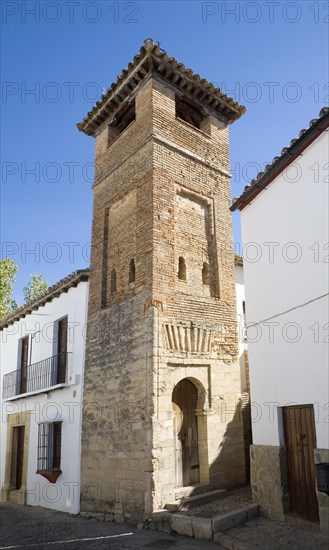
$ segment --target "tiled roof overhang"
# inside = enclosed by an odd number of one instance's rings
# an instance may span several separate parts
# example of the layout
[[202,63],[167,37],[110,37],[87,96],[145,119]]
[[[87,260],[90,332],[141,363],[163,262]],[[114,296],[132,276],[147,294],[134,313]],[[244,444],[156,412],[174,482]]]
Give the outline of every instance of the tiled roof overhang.
[[231,211],[241,210],[246,206],[284,170],[322,133],[328,129],[329,125],[329,107],[324,107],[320,112],[319,118],[312,120],[308,129],[304,129],[300,131],[299,138],[292,139],[289,147],[282,148],[281,156],[274,158],[271,164],[267,165],[265,171],[258,174],[251,184],[246,186],[242,195],[238,198],[233,200]]
[[194,73],[173,57],[171,57],[150,39],[146,39],[138,54],[128,66],[117,78],[87,115],[77,126],[79,130],[89,135],[95,135],[96,131],[134,90],[148,75],[158,75],[165,81],[171,84],[189,98],[201,105],[204,109],[208,109],[230,124],[239,118],[247,109],[223,93],[211,83]]
[[51,301],[62,293],[67,292],[70,288],[75,287],[81,282],[89,281],[89,275],[90,271],[88,267],[87,269],[81,269],[74,272],[62,279],[47,289],[47,291],[40,296],[38,298],[27,303],[7,316],[0,320],[0,331],[22,318],[31,313],[40,307]]

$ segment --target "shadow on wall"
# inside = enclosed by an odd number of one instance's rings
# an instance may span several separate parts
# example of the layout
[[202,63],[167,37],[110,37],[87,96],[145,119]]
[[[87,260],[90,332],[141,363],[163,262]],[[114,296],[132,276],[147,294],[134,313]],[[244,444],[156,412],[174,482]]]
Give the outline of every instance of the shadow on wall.
[[[247,472],[247,458],[245,454],[244,421],[245,416],[246,404],[241,398],[236,405],[235,410],[233,414],[225,410],[223,402],[223,410],[221,414],[221,420],[228,424],[223,438],[218,450],[218,455],[209,467],[209,478],[210,484],[220,488],[232,489],[236,489],[244,485],[249,481],[250,477],[249,467]],[[229,414],[232,419],[227,423]]]
[[[180,454],[180,462],[175,463],[181,466],[181,472],[176,478],[176,488],[196,485],[190,496],[218,488],[235,490],[249,483],[249,468],[246,464],[246,459],[249,455],[249,448],[246,444],[244,424],[251,415],[245,412],[250,408],[249,399],[241,398],[231,410],[223,400],[214,405],[216,415],[203,413],[202,398],[196,387],[191,380],[183,379],[182,384],[177,384],[173,393],[173,407],[176,413],[174,427],[178,441],[187,446]],[[152,473],[145,479],[137,468],[135,480],[117,480],[105,494],[104,484],[97,479],[83,485],[82,502],[82,514],[92,518],[95,512],[107,521],[119,523],[135,524],[136,520],[143,521],[143,509],[145,502],[145,482],[152,483]],[[147,418],[148,412],[144,406],[142,410],[137,400],[127,412],[127,419],[136,418],[142,413],[140,420]],[[118,416],[124,429],[125,423],[125,409],[119,409]],[[191,436],[191,429],[197,430],[197,448],[193,443]],[[208,454],[213,448],[210,468],[208,464]],[[186,478],[189,472],[184,473],[183,460],[186,468],[190,470],[190,477]],[[225,431],[223,436],[220,423],[225,424]],[[198,465],[201,474],[201,484],[198,477]],[[98,461],[98,454],[94,453],[94,462]],[[185,409],[185,416],[179,414],[181,409]],[[202,482],[209,475],[209,482]],[[189,400],[192,391],[194,400]],[[214,449],[214,440],[219,442]],[[105,475],[112,475],[109,469]],[[209,421],[215,422],[209,426]],[[138,482],[138,475],[142,478]]]
[[[223,437],[218,447],[218,452],[216,457],[212,459],[209,469],[209,484],[205,484],[205,491],[220,488],[231,490],[235,490],[249,484],[250,480],[250,465],[249,450],[251,442],[251,419],[249,394],[245,392],[239,400],[235,407],[235,411],[228,411],[224,401],[218,404],[220,422],[224,422],[227,426]],[[202,430],[199,423],[199,448],[201,483],[204,478],[202,474],[202,453],[207,450],[207,446],[204,447]],[[200,484],[191,494],[191,496],[200,493]],[[206,422],[209,417],[203,417]],[[216,424],[213,429],[216,430]]]

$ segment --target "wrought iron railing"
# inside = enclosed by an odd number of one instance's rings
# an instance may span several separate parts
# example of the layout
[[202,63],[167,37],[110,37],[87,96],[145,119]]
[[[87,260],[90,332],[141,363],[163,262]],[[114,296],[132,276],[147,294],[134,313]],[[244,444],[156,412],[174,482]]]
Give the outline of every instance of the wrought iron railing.
[[34,392],[45,389],[55,385],[65,383],[67,379],[67,373],[68,353],[64,352],[53,356],[38,362],[4,375],[3,380],[3,399],[12,397],[27,393]]

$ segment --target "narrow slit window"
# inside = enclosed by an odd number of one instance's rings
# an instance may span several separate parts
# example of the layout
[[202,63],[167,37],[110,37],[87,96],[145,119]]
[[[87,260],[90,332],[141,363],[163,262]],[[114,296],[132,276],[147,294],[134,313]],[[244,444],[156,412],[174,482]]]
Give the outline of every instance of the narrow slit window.
[[209,264],[205,262],[203,263],[202,274],[202,281],[203,285],[210,285],[210,275]]
[[110,290],[112,294],[116,292],[117,288],[117,278],[116,269],[112,269],[111,273],[111,277]]
[[135,263],[134,259],[131,259],[129,266],[129,284],[135,282],[136,274],[136,270]]
[[185,281],[187,280],[186,263],[184,258],[183,257],[179,257],[178,268],[178,278],[181,280]]

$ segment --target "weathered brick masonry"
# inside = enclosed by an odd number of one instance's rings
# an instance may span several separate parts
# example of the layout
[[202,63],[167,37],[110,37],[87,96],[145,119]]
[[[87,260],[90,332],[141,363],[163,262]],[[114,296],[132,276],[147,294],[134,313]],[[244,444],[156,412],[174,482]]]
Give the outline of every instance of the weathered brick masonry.
[[96,138],[96,173],[95,177],[88,329],[85,374],[82,449],[82,509],[108,513],[117,521],[142,519],[172,500],[177,486],[199,484],[216,487],[233,487],[245,482],[244,450],[237,341],[234,266],[230,201],[228,125],[243,113],[244,109],[165,53],[147,39],[140,53],[78,127]]

